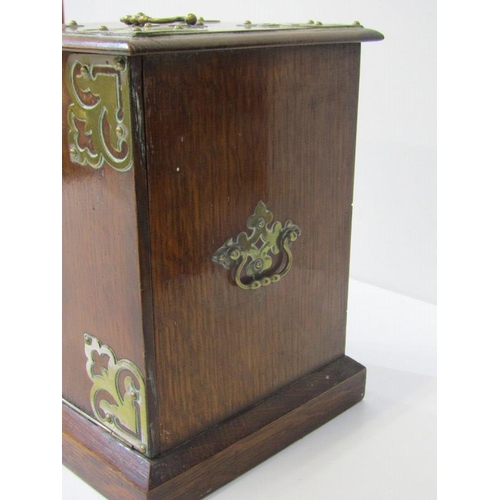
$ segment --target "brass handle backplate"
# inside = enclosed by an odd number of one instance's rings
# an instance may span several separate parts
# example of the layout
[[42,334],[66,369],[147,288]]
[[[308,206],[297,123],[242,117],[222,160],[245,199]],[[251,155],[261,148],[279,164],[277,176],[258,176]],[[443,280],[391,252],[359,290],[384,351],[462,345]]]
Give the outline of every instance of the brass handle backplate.
[[248,219],[247,227],[252,230],[250,235],[242,231],[235,239],[231,238],[213,254],[212,260],[226,269],[234,271],[234,279],[238,287],[245,289],[255,289],[277,282],[289,272],[293,261],[293,256],[289,245],[296,240],[301,233],[300,227],[288,220],[283,224],[277,220],[271,227],[267,227],[273,221],[273,214],[268,210],[263,202],[259,201],[252,216]]

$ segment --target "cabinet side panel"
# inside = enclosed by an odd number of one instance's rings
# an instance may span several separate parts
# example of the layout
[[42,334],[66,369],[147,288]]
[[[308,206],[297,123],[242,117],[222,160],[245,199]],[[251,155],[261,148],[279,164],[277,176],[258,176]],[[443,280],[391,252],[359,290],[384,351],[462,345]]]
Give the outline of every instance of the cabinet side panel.
[[[175,53],[145,57],[143,67],[147,153],[150,196],[151,241],[160,443],[162,452],[246,408],[301,377],[344,354],[355,137],[359,67],[359,43],[333,46],[290,47]],[[261,200],[274,215],[274,221],[293,220],[303,231],[292,247],[294,265],[280,282],[254,290],[238,289],[229,273],[211,260],[214,253],[229,239],[248,229],[246,223]]]
[[[73,100],[68,90],[67,77],[67,65],[73,54],[63,53],[63,85],[62,133],[63,153],[62,163],[63,261],[63,398],[93,417],[90,397],[92,383],[87,373],[84,333],[90,334],[112,349],[116,355],[117,360],[126,359],[131,360],[144,375],[145,371],[137,218],[136,185],[134,178],[134,166],[126,172],[117,171],[106,164],[97,169],[71,162],[69,132],[68,109]],[[105,367],[109,357],[103,354],[100,361],[95,353],[96,371],[100,373],[99,362]]]

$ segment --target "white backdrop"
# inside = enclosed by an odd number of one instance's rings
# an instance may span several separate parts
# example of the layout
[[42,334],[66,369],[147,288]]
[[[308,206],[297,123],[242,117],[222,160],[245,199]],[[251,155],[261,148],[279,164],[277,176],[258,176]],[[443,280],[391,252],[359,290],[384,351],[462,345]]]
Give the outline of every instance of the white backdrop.
[[79,22],[110,22],[118,20],[122,15],[142,11],[153,16],[183,15],[191,11],[206,18],[234,21],[249,19],[255,22],[302,22],[312,19],[327,22],[351,22],[358,19],[364,26],[382,31],[386,38],[383,42],[363,44],[354,204],[351,275],[355,279],[434,303],[436,299],[436,6],[434,0],[355,0],[339,2],[332,0],[300,1],[258,0],[241,4],[218,0],[209,2],[197,0],[164,2],[160,0],[64,0],[66,20],[75,19]]

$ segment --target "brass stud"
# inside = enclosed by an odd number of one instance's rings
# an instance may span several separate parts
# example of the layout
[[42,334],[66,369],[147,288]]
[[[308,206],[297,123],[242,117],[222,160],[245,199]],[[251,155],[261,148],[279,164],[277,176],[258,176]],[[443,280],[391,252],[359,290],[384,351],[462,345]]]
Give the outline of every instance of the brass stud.
[[173,28],[176,30],[180,30],[184,29],[183,26],[179,25],[177,25]]
[[105,416],[104,420],[107,422],[111,422],[112,418],[110,414],[108,412]]
[[139,451],[141,451],[143,453],[147,452],[146,451],[146,446],[143,444],[142,443],[139,447]]
[[84,77],[88,77],[89,73],[89,70],[87,66],[81,66],[80,71],[80,76],[86,78]]
[[122,59],[118,59],[116,60],[115,69],[119,71],[123,71],[125,68],[125,61]]
[[[70,154],[72,157],[76,157],[77,155],[77,151],[75,147],[71,147],[70,150]],[[86,343],[90,344],[90,342],[87,342],[88,337],[85,337],[85,339]]]
[[134,26],[136,27],[133,27],[133,31],[142,31],[142,28],[138,26]]
[[249,20],[245,20],[244,23],[246,25],[252,25],[252,22]]
[[[87,334],[84,334],[84,340],[85,344],[90,345],[91,345],[92,341],[91,337]],[[76,152],[75,148],[72,148],[72,150],[75,150],[75,154]]]
[[103,25],[102,24],[99,28],[99,30],[104,31],[108,31],[108,30],[107,26]]
[[116,135],[120,138],[123,137],[124,133],[124,130],[122,126],[118,125],[115,130],[116,131]]
[[137,400],[138,398],[138,396],[136,392],[134,391],[133,390],[130,394],[132,400]]
[[306,23],[309,24],[314,24],[314,20],[310,20]]
[[152,23],[148,22],[147,24],[146,22],[144,26],[148,28],[152,27],[153,25]]
[[186,24],[191,25],[195,25],[197,21],[197,17],[196,15],[192,13],[188,13],[185,17],[185,20]]
[[322,25],[323,23],[320,21],[318,21],[314,24],[318,25]]
[[77,26],[78,24],[76,20],[70,20],[67,25],[68,26]]

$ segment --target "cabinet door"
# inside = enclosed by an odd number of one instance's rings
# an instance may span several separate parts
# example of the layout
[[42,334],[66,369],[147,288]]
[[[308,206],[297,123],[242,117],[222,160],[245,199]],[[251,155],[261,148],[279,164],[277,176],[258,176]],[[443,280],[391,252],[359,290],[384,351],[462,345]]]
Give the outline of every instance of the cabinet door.
[[[333,45],[168,53],[144,57],[144,100],[150,210],[152,276],[156,354],[155,378],[159,404],[159,446],[163,452],[240,411],[344,354],[352,191],[359,68],[359,44]],[[293,244],[293,266],[280,281],[251,291],[238,287],[232,274],[212,261],[213,255],[228,239],[245,231],[250,234],[247,224],[260,200],[279,222],[292,221],[301,228],[301,235]]]

